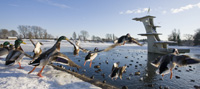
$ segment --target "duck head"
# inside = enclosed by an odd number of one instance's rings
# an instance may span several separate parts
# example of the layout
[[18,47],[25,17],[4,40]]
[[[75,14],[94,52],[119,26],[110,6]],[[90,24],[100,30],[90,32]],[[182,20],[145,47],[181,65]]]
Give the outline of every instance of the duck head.
[[60,36],[58,40],[59,41],[65,40],[69,41],[69,39],[68,38],[64,36]]
[[178,53],[179,55],[178,49],[174,48],[172,52],[173,53],[177,55]]
[[10,42],[6,41],[3,43],[3,47],[7,47],[7,45],[10,45]]
[[127,32],[126,37],[131,37],[129,33],[128,34]]
[[21,42],[23,44],[27,44],[21,39],[17,39],[15,42],[15,48],[18,49],[16,48],[20,47]]
[[97,46],[96,48],[95,46],[94,51],[97,52],[98,50]]

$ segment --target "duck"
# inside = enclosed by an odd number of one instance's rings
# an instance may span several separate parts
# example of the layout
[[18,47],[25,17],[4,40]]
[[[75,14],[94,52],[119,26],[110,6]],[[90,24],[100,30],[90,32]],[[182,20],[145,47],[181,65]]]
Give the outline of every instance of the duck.
[[112,45],[106,48],[104,51],[108,51],[116,47],[117,46],[125,45],[125,43],[129,42],[130,43],[134,43],[140,46],[144,45],[142,44],[140,44],[137,40],[132,37],[131,37],[129,33],[127,33],[127,34],[122,36]]
[[69,40],[68,38],[64,36],[60,36],[56,43],[55,43],[53,47],[42,53],[38,58],[28,64],[31,65],[35,66],[28,74],[32,73],[35,69],[37,66],[42,66],[42,69],[38,72],[37,76],[42,77],[43,77],[42,74],[42,72],[46,65],[50,63],[55,61],[60,62],[62,62],[64,64],[72,65],[74,64],[68,64],[73,62],[68,58],[67,59],[65,55],[64,57],[64,54],[59,53],[60,51],[60,45],[62,40],[66,40],[69,41]]
[[3,47],[1,48],[0,49],[0,56],[1,56],[5,55],[9,53],[10,49],[8,46],[9,44],[10,46],[10,42],[6,41],[3,43]]
[[18,69],[23,69],[23,66],[22,68],[20,63],[24,56],[25,55],[26,55],[22,48],[21,48],[20,44],[22,43],[23,44],[27,44],[21,39],[17,39],[16,41],[15,39],[15,43],[14,46],[15,44],[15,49],[10,51],[6,57],[5,62],[6,60],[5,65],[14,65],[16,63],[20,64],[19,65]]
[[122,74],[126,71],[127,65],[125,65],[121,67],[119,67],[120,62],[117,62],[113,64],[110,76],[112,80],[114,77],[115,79],[116,80],[119,76],[122,81]]
[[158,68],[159,69],[155,72],[158,74],[162,75],[163,78],[164,76],[165,75],[169,73],[171,73],[170,75],[170,79],[172,79],[173,74],[172,70],[178,65],[180,67],[190,65],[196,64],[200,63],[200,60],[195,58],[191,58],[190,56],[186,55],[178,55],[178,51],[177,49],[173,49],[173,53],[170,53],[161,57],[156,60],[150,63],[152,64],[152,65]]
[[69,43],[73,45],[74,47],[73,55],[76,56],[78,56],[80,51],[80,50],[86,53],[89,51],[79,46],[80,42],[81,41],[76,41],[75,44],[73,42],[69,41]]
[[33,44],[35,48],[33,50],[34,54],[32,59],[34,60],[39,57],[39,56],[42,52],[41,46],[44,45],[40,42],[38,42],[35,44],[31,38],[30,40],[32,44]]
[[95,46],[94,51],[88,51],[88,53],[85,58],[84,67],[86,63],[86,62],[90,61],[90,65],[89,65],[91,69],[92,62],[96,57],[97,56],[99,52],[103,52],[105,50],[98,50],[97,46],[96,48]]

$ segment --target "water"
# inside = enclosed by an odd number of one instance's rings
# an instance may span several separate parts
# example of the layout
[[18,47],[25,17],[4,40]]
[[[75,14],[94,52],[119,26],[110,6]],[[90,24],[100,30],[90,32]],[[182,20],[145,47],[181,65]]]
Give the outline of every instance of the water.
[[[106,83],[113,85],[120,88],[123,86],[128,86],[129,89],[144,89],[146,88],[151,89],[159,88],[160,86],[164,87],[168,87],[171,89],[178,89],[182,88],[187,89],[194,88],[194,85],[199,85],[200,79],[199,75],[200,73],[200,65],[196,65],[181,67],[177,68],[177,70],[173,70],[173,77],[174,78],[170,79],[170,74],[165,75],[162,81],[162,76],[155,73],[156,69],[156,68],[151,65],[150,62],[154,60],[159,55],[147,53],[147,47],[145,46],[141,47],[135,46],[121,46],[113,49],[107,52],[103,52],[98,54],[98,55],[93,62],[92,66],[90,69],[89,64],[91,62],[87,62],[85,66],[83,66],[84,62],[84,59],[87,54],[87,53],[80,52],[79,56],[75,57],[74,58],[72,51],[72,47],[71,49],[70,47],[71,51],[64,51],[69,49],[65,47],[61,49],[61,52],[68,56],[69,58],[77,64],[81,66],[83,68],[78,71],[74,68],[71,68],[67,66],[65,66],[67,70],[68,69],[74,70],[81,74],[84,74],[89,77],[94,76],[94,79],[97,80],[101,81],[106,80]],[[110,75],[113,63],[120,61],[120,66],[126,65],[130,66],[126,69],[126,73],[123,74],[122,80],[118,78],[117,80],[112,79],[108,76]],[[200,58],[199,56],[200,52],[200,48],[198,47],[189,47],[191,50],[191,52],[186,54],[192,56],[190,57]],[[95,65],[100,65],[101,72],[97,73],[94,71],[99,70],[94,68]],[[86,49],[93,50],[94,47],[86,47]],[[140,75],[135,75],[135,71],[136,72],[140,71]],[[175,78],[175,76],[179,76],[181,78],[179,79]],[[106,47],[99,47],[99,49],[103,49]],[[105,73],[105,78],[101,75]],[[107,65],[105,61],[109,61]],[[189,71],[187,70],[191,69],[194,71]],[[143,81],[139,80],[143,77]],[[86,69],[86,72],[82,71]],[[180,48],[185,48],[183,47],[177,47]],[[130,80],[128,79],[126,78],[130,78]]]

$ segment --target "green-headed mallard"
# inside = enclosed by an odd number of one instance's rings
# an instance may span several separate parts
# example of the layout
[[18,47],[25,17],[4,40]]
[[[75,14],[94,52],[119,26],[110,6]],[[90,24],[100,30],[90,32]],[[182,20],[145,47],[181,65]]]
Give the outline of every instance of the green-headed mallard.
[[20,39],[17,39],[15,42],[15,49],[10,51],[8,55],[6,56],[6,60],[5,65],[12,65],[16,63],[20,64],[19,65],[19,69],[23,69],[22,68],[20,63],[24,55],[25,55],[20,45],[21,43],[25,44],[27,44]]
[[8,46],[9,44],[10,46],[10,42],[6,41],[3,43],[3,48],[0,48],[0,56],[7,55],[8,54],[10,50]]
[[[54,61],[59,62],[66,64],[69,64],[67,65],[71,66],[72,61],[63,54],[59,53],[60,51],[60,44],[62,40],[66,40],[68,41],[70,40],[65,37],[65,36],[61,36],[54,45],[53,47],[44,52],[35,60],[28,65],[32,65],[35,66],[28,74],[32,73],[35,69],[37,66],[43,66],[42,68],[37,75],[40,77],[43,77],[42,74],[41,74],[45,66],[49,63]],[[78,68],[80,67],[76,66],[74,66]]]

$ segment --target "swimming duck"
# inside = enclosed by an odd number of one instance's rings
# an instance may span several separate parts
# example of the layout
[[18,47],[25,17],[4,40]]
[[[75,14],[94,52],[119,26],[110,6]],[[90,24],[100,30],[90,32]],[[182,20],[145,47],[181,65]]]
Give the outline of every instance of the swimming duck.
[[84,67],[87,61],[90,61],[90,67],[91,69],[92,62],[96,57],[97,56],[99,52],[103,52],[105,50],[98,50],[97,46],[96,48],[95,46],[94,51],[89,51],[86,57],[85,58]]
[[132,43],[138,44],[137,45],[141,46],[144,44],[140,44],[137,40],[132,37],[131,37],[129,33],[127,33],[127,34],[120,37],[117,41],[117,42],[105,49],[104,51],[108,51],[114,48],[114,47],[123,45],[127,42]]
[[172,79],[173,72],[172,71],[175,67],[177,64],[179,67],[183,66],[195,64],[200,63],[200,60],[199,59],[191,58],[190,56],[186,55],[177,55],[177,51],[176,53],[177,50],[175,51],[174,52],[163,56],[157,60],[153,61],[151,64],[156,67],[158,67],[158,70],[155,72],[157,73],[163,76],[161,77],[164,77],[164,75],[169,73],[170,72],[171,72],[170,79]]
[[41,45],[44,45],[40,42],[38,42],[35,44],[32,40],[31,38],[30,40],[31,42],[34,46],[35,47],[33,51],[34,52],[33,59],[34,60],[39,57],[39,56],[42,52]]
[[115,78],[115,81],[119,76],[121,80],[122,79],[122,75],[126,70],[127,66],[126,65],[121,67],[119,67],[120,62],[116,62],[118,63],[114,63],[112,67],[111,74],[110,75],[111,79]]
[[0,48],[0,56],[2,56],[8,54],[10,50],[8,46],[9,44],[10,46],[10,42],[6,41],[3,43],[3,48]]
[[35,69],[37,66],[43,66],[42,68],[37,75],[40,77],[43,77],[42,74],[41,74],[45,66],[49,63],[53,61],[62,62],[65,64],[67,64],[67,62],[70,66],[69,62],[70,64],[71,62],[70,63],[68,58],[68,61],[67,58],[58,52],[60,52],[60,45],[62,40],[66,40],[69,41],[69,39],[64,36],[61,36],[54,45],[53,47],[44,52],[35,60],[28,64],[31,65],[35,66],[28,74],[32,73]]
[[19,39],[18,38],[15,42],[15,49],[10,51],[8,55],[6,56],[6,60],[5,65],[14,65],[16,63],[20,64],[19,65],[18,69],[22,69],[23,67],[22,68],[20,63],[22,59],[25,54],[22,49],[20,45],[21,43],[26,44],[23,40]]

